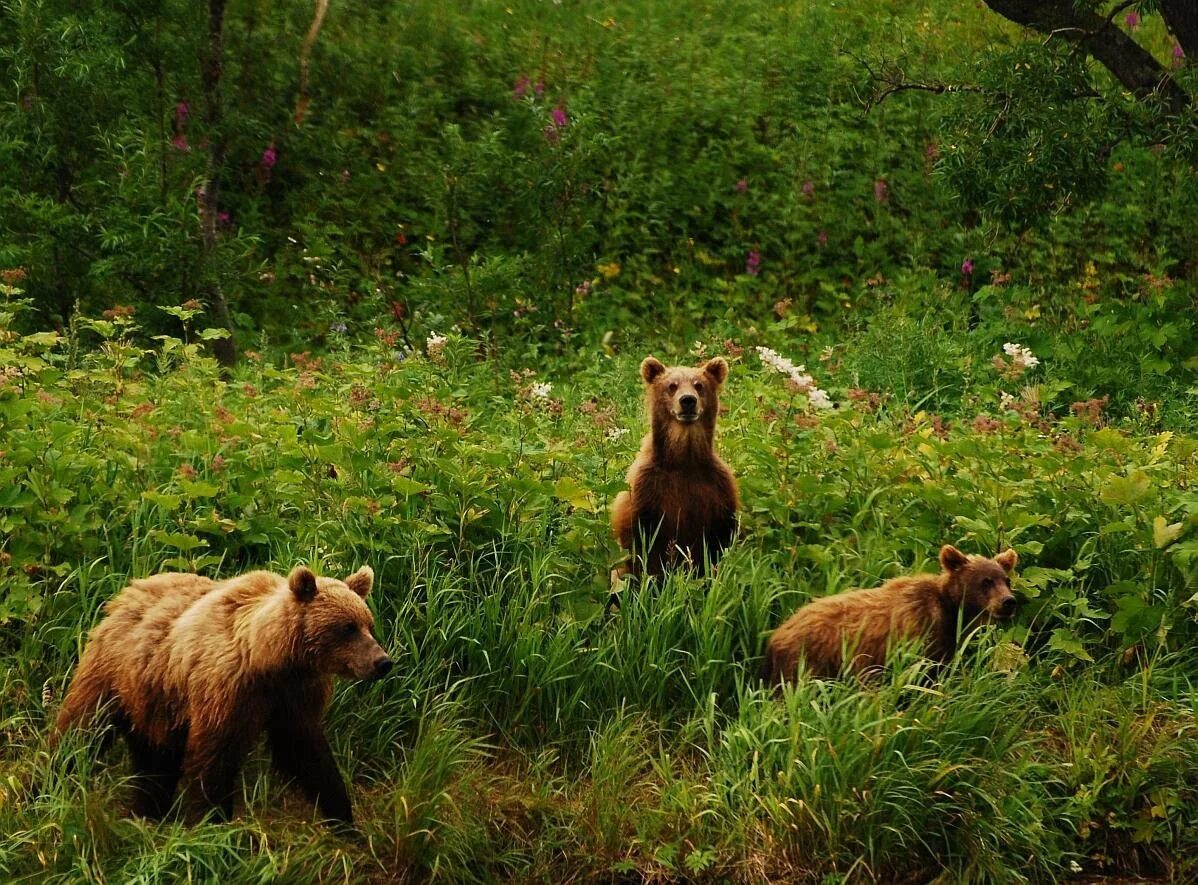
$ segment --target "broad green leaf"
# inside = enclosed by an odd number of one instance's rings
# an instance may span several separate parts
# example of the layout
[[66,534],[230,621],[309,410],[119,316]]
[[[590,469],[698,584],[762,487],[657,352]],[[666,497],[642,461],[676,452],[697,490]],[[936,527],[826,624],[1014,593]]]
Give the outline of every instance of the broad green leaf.
[[577,509],[589,512],[594,512],[595,506],[588,491],[579,485],[577,481],[570,477],[563,477],[554,484],[554,494],[558,499],[567,503]]
[[1159,549],[1166,547],[1174,541],[1181,535],[1184,525],[1180,522],[1169,524],[1164,516],[1157,516],[1153,522],[1153,535],[1154,545]]
[[1093,657],[1086,650],[1082,641],[1074,635],[1072,631],[1066,628],[1057,628],[1053,633],[1049,641],[1049,647],[1058,650],[1087,662],[1093,662]]
[[1136,470],[1127,476],[1112,476],[1105,485],[1101,493],[1101,497],[1104,502],[1117,506],[1124,505],[1132,505],[1146,498],[1150,494],[1151,483],[1147,474],[1141,470]]

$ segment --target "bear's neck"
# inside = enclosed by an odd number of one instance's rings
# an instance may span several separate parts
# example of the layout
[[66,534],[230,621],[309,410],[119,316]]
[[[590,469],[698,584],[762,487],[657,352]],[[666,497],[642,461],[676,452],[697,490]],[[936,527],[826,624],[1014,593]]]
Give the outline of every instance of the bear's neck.
[[701,420],[688,425],[672,420],[662,426],[654,426],[651,436],[654,462],[662,467],[673,468],[703,465],[711,463],[715,459],[714,446],[714,424]]

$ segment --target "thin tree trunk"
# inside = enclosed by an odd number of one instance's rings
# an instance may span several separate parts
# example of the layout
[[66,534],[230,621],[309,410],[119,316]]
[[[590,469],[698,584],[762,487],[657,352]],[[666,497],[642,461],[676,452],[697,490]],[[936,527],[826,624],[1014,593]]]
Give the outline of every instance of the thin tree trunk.
[[209,0],[207,44],[201,67],[205,125],[208,143],[207,177],[198,194],[201,228],[201,245],[200,254],[204,277],[201,290],[219,327],[229,330],[229,337],[212,341],[214,355],[221,367],[230,368],[237,362],[237,347],[234,339],[230,313],[220,282],[216,260],[220,186],[225,156],[225,140],[221,83],[223,64],[223,24],[226,0]]

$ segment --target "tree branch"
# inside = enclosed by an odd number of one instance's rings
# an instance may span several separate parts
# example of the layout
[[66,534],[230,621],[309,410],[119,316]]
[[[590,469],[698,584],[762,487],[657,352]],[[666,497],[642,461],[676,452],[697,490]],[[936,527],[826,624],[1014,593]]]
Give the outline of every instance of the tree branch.
[[[1191,98],[1155,58],[1108,19],[1093,12],[1076,7],[1072,0],[984,0],[994,12],[1013,22],[1051,36],[1060,36],[1077,44],[1111,72],[1120,83],[1139,99],[1160,98],[1171,112],[1178,113],[1191,104]],[[1198,28],[1193,12],[1198,0],[1171,0],[1181,14],[1190,18],[1183,26]],[[1171,1],[1162,0],[1162,7]]]

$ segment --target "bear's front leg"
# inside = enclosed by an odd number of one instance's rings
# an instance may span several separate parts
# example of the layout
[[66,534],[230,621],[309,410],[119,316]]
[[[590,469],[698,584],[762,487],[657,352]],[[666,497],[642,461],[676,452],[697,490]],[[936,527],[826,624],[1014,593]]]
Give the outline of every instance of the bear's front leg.
[[324,818],[348,824],[353,823],[351,802],[328,741],[319,724],[290,717],[279,716],[273,719],[268,728],[268,741],[274,763],[280,772],[294,779],[298,784],[309,801],[314,803]]

